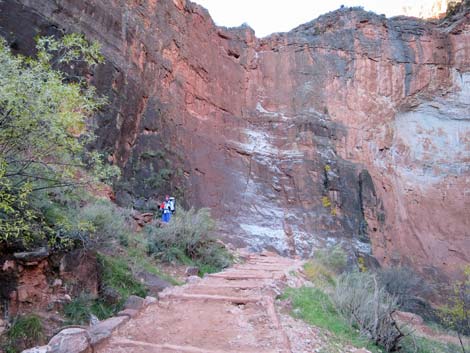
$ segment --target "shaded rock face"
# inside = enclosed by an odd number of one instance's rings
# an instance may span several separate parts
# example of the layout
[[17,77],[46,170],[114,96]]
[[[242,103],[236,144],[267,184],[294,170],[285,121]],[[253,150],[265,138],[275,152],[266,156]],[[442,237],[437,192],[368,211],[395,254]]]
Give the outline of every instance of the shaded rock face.
[[[227,239],[257,248],[272,248],[287,254],[309,256],[316,248],[340,242],[353,253],[373,254],[382,263],[402,263],[415,266],[431,276],[452,274],[458,265],[470,261],[470,171],[469,108],[470,84],[470,21],[468,12],[459,14],[446,22],[432,23],[406,18],[389,19],[356,9],[344,9],[325,15],[290,32],[257,39],[247,26],[229,30],[216,27],[204,9],[184,0],[120,1],[116,0],[58,1],[9,0],[0,3],[1,31],[17,50],[30,50],[29,32],[80,31],[102,43],[107,62],[94,72],[92,80],[112,103],[99,121],[100,140],[96,147],[111,152],[114,161],[123,168],[125,182],[117,193],[118,200],[125,203],[127,193],[148,198],[161,196],[169,190],[181,194],[190,205],[211,207]],[[22,21],[10,21],[17,15]]]
[[98,290],[97,259],[94,253],[76,250],[65,254],[58,254],[50,255],[44,247],[36,251],[21,253],[16,253],[12,256],[0,259],[0,313],[3,318],[10,318],[36,310],[51,314],[70,300],[70,295],[75,297],[82,293],[96,297]]

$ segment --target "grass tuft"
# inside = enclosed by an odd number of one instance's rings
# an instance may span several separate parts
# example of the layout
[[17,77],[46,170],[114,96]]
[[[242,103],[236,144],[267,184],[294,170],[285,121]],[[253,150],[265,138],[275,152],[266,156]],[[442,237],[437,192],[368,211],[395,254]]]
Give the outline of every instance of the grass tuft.
[[144,297],[146,296],[146,290],[143,284],[136,280],[133,275],[128,263],[125,258],[115,258],[99,253],[98,258],[101,270],[101,282],[103,286],[112,288],[118,292],[124,301],[131,295],[135,295]]
[[20,316],[15,319],[6,334],[6,343],[4,347],[4,350],[9,353],[15,353],[21,351],[26,348],[42,343],[44,336],[42,323],[39,317],[34,315],[27,315],[23,316]]

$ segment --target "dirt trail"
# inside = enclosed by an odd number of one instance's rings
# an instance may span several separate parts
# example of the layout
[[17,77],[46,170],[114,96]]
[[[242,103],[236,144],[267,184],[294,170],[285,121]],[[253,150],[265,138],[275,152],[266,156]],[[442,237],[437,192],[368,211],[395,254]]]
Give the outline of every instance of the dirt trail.
[[159,302],[149,306],[141,313],[116,330],[110,339],[95,351],[101,353],[171,353],[177,352],[198,353],[291,353],[291,343],[280,321],[274,304],[275,298],[288,283],[291,271],[299,269],[303,262],[281,257],[271,253],[255,254],[246,255],[246,262],[235,266],[223,272],[211,275],[181,287],[170,288],[161,294]]

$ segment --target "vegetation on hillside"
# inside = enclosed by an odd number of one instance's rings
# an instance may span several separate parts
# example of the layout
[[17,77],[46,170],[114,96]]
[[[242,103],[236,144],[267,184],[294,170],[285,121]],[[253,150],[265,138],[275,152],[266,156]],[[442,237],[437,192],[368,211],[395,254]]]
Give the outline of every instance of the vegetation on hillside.
[[230,255],[224,245],[211,236],[215,224],[210,214],[210,209],[203,208],[198,210],[192,209],[187,211],[183,210],[179,210],[168,225],[161,227],[157,227],[151,226],[146,229],[148,245],[148,252],[160,260],[166,262],[177,262],[198,267],[201,275],[208,273],[216,272],[230,265],[232,260]]
[[6,353],[14,353],[20,350],[28,348],[39,342],[43,342],[44,338],[45,338],[41,321],[39,317],[31,314],[31,315],[20,316],[15,318],[6,334],[6,342],[3,348]]
[[[304,275],[311,283],[309,287],[288,288],[282,297],[292,303],[292,314],[324,330],[328,336],[325,353],[343,352],[346,346],[365,347],[372,352],[437,353],[449,353],[459,351],[459,347],[452,344],[433,341],[415,335],[411,326],[397,321],[394,313],[398,310],[417,309],[412,305],[432,290],[423,280],[410,269],[398,268],[383,269],[377,272],[365,271],[345,272],[347,256],[341,248],[336,247],[317,252],[315,257],[304,265]],[[443,307],[441,316],[447,319],[448,326],[454,329],[459,335],[466,334],[469,326],[470,268],[465,271],[465,280],[455,284],[454,295],[449,306]],[[465,353],[468,348],[461,344],[460,350]]]
[[117,174],[117,169],[103,163],[103,154],[85,148],[95,137],[91,128],[93,115],[105,102],[86,81],[77,77],[71,78],[54,67],[82,63],[92,66],[102,61],[98,43],[89,44],[82,35],[71,34],[58,39],[47,37],[37,39],[37,58],[31,58],[12,54],[4,40],[0,38],[0,241],[6,247],[27,248],[47,241],[51,242],[73,240],[75,234],[71,233],[71,221],[67,219],[67,212],[59,219],[50,219],[42,206],[48,202],[62,206],[73,201],[73,194],[77,192],[77,188],[108,179]]
[[470,335],[470,265],[467,265],[464,270],[464,278],[462,281],[458,281],[454,284],[452,293],[449,299],[450,303],[447,305],[441,308],[441,316],[446,324],[457,332],[462,351],[464,353],[468,351],[463,342],[462,337],[464,335]]

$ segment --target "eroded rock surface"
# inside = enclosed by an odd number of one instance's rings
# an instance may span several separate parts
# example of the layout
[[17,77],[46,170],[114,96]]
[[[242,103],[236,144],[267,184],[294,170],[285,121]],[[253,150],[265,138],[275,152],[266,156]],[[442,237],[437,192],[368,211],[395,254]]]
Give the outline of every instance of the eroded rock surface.
[[470,117],[470,13],[463,11],[443,22],[428,22],[402,17],[390,19],[360,10],[346,8],[327,14],[290,32],[257,39],[250,27],[227,29],[216,27],[204,9],[187,1],[154,0],[136,1],[111,0],[63,1],[6,0],[0,3],[1,32],[17,51],[29,52],[36,32],[80,31],[101,42],[108,62],[93,73],[92,79],[102,92],[110,97],[111,105],[100,121],[100,141],[97,147],[111,152],[113,160],[123,167],[126,182],[117,193],[119,202],[126,202],[128,193],[148,198],[157,197],[170,189],[184,196],[191,205],[211,207],[228,239],[258,248],[273,248],[283,253],[309,256],[317,247],[340,242],[355,253],[374,254],[381,263],[402,263],[412,265],[431,276],[452,275],[459,265],[470,262]]

